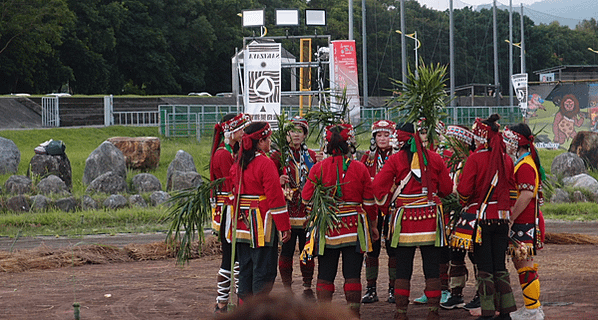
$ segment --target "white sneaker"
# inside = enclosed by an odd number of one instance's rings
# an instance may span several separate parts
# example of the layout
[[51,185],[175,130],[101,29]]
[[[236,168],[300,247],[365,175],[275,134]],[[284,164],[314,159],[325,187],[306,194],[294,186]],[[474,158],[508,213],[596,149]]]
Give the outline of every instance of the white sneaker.
[[544,315],[543,311],[539,308],[533,309],[528,309],[524,307],[522,307],[522,308],[510,314],[512,320],[542,320],[544,319]]

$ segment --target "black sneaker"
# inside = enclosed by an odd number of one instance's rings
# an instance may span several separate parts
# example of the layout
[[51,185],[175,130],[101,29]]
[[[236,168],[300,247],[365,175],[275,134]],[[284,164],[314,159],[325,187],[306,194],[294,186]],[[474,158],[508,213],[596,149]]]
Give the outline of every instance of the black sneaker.
[[465,304],[463,300],[463,296],[461,295],[451,295],[449,298],[445,303],[441,303],[440,306],[445,309],[463,308]]
[[465,303],[464,309],[469,310],[471,310],[479,308],[481,306],[480,303],[480,298],[478,294],[476,292],[476,294],[472,300],[466,304]]
[[365,295],[362,298],[362,303],[371,303],[378,302],[379,300],[378,295],[377,297],[376,287],[368,287],[367,286]]
[[393,303],[395,303],[395,299],[394,288],[392,287],[390,287],[388,291],[388,297],[387,302],[395,304]]

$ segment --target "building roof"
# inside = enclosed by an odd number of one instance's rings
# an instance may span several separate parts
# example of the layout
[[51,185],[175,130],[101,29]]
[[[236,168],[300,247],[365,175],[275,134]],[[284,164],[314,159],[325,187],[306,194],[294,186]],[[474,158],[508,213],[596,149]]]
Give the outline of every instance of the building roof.
[[585,72],[598,71],[598,65],[560,65],[562,66],[558,66],[544,69],[535,71],[533,71],[534,74],[538,74],[557,72],[561,71],[574,72],[581,72],[581,71]]

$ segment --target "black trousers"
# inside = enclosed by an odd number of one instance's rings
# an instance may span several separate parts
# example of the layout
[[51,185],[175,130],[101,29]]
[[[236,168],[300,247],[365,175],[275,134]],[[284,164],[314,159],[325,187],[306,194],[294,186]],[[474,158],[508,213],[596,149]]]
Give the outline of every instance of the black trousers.
[[324,251],[324,255],[318,256],[318,279],[334,282],[338,269],[339,258],[342,252],[342,271],[344,279],[360,278],[363,261],[363,253],[357,252],[356,246],[341,247],[343,248],[332,249],[326,248]]
[[[437,247],[430,245],[432,246],[420,246],[420,252],[422,257],[423,263],[422,263],[425,279],[439,278],[439,263],[441,252],[441,247]],[[397,260],[397,264],[396,268],[397,272],[396,279],[411,279],[413,271],[413,266],[415,251],[417,247],[406,247],[398,246],[395,250]]]
[[281,256],[288,257],[293,257],[295,250],[295,245],[298,240],[299,244],[299,252],[303,251],[306,241],[306,229],[299,229],[291,228],[291,236],[290,240],[282,244],[281,252]]
[[237,243],[237,256],[240,268],[238,294],[241,299],[246,299],[246,297],[263,293],[267,290],[270,291],[277,275],[278,257],[278,237],[275,235],[273,245],[257,248],[251,248],[249,243]]
[[507,223],[481,223],[482,239],[482,244],[475,243],[474,246],[475,259],[479,271],[484,271],[491,274],[495,274],[498,271],[506,271],[506,252],[508,244],[508,237],[509,227]]
[[218,235],[218,238],[221,243],[222,255],[221,265],[220,268],[226,270],[231,271],[232,249],[232,244],[227,242],[226,237],[226,213],[221,214],[221,220],[220,231]]
[[[388,234],[388,226],[390,217],[391,216],[387,215],[383,217],[379,212],[378,217],[378,221],[377,228],[380,236],[377,241],[372,242],[372,251],[367,253],[368,257],[378,258],[380,254],[381,250],[381,244],[382,238]],[[385,246],[388,256],[390,257],[394,256],[394,248],[390,245],[390,241],[385,241]]]

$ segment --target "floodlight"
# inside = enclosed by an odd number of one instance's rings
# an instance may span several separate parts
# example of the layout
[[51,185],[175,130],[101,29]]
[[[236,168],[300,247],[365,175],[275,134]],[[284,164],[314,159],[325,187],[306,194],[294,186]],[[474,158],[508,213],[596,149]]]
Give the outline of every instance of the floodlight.
[[299,13],[298,9],[276,9],[276,25],[279,26],[298,26],[299,24]]
[[249,27],[264,26],[264,10],[262,9],[258,9],[254,10],[243,10],[242,13],[243,27]]
[[322,9],[305,9],[305,25],[310,26],[325,26],[326,24],[326,11]]

